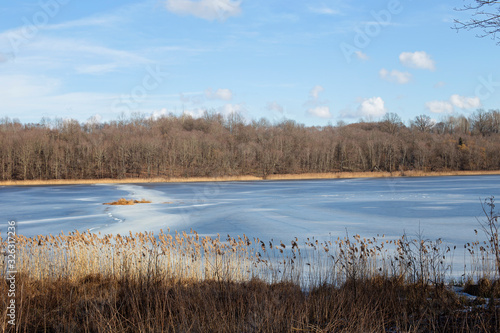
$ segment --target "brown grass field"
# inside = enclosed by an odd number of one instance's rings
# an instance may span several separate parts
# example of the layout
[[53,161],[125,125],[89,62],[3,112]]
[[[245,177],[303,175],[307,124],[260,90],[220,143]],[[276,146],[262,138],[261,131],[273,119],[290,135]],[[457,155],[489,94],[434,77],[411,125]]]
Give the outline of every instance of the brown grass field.
[[[0,186],[7,186],[24,185],[28,186],[41,185],[60,185],[93,184],[100,184],[141,183],[160,183],[169,182],[173,183],[190,182],[213,182],[236,181],[257,181],[264,180],[264,178],[251,175],[244,175],[242,176],[204,177],[196,177],[184,178],[180,177],[168,178],[135,178],[113,179],[62,179],[40,180],[22,180],[0,181]],[[484,175],[500,175],[500,169],[493,171],[434,171],[430,172],[422,171],[411,171],[383,172],[348,172],[326,173],[285,174],[275,174],[267,176],[265,180],[299,180],[322,179],[370,178],[409,177],[455,176]]]
[[[453,251],[438,242],[401,237],[395,240],[363,238],[359,235],[323,242],[312,240],[299,244],[294,239],[289,244],[266,242],[245,237],[225,238],[200,237],[196,232],[184,233],[140,233],[116,236],[76,232],[68,234],[16,238],[15,311],[15,325],[10,325],[7,308],[12,280],[5,278],[0,282],[0,331],[5,332],[498,332],[500,328],[500,310],[498,300],[500,293],[492,247],[477,243],[466,245],[474,272],[482,272],[480,283],[475,283],[471,275],[463,282],[470,292],[476,288],[479,297],[472,299],[461,296],[452,291],[445,279],[447,270],[445,258]],[[1,273],[5,274],[7,263],[5,259],[0,262]],[[2,249],[8,249],[7,240],[3,240]]]

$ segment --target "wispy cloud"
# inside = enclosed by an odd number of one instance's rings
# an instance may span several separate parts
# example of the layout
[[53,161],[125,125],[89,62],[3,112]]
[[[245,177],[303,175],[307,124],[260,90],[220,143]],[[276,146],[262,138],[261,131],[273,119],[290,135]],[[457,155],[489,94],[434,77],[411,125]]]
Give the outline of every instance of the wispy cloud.
[[95,44],[89,41],[73,39],[44,37],[38,39],[27,45],[21,54],[17,56],[15,61],[19,64],[26,63],[27,68],[31,68],[35,70],[43,68],[71,68],[78,73],[85,74],[102,74],[115,71],[121,68],[128,68],[152,63],[152,60],[131,51],[116,49],[109,47]]
[[0,32],[0,44],[15,43],[23,43],[21,44],[32,42],[38,35],[40,31],[51,31],[66,30],[74,28],[103,27],[108,27],[125,21],[125,17],[113,14],[109,14],[107,15],[93,16],[64,22],[55,24],[40,24],[36,25],[30,22],[31,26],[25,25],[13,28]]
[[284,109],[282,105],[279,104],[275,101],[271,102],[268,102],[266,108],[268,111],[272,111],[277,112],[281,114],[285,113],[284,112]]
[[390,82],[394,82],[400,84],[404,84],[409,83],[412,77],[411,73],[407,72],[401,72],[397,70],[393,70],[389,72],[389,71],[384,68],[382,68],[379,72],[379,76],[383,79]]
[[86,65],[77,66],[76,69],[77,73],[82,74],[102,74],[111,72],[115,71],[119,67],[120,67],[118,63],[105,63],[107,64]]
[[437,82],[433,87],[436,88],[441,88],[447,85],[446,84],[446,83],[442,81]]
[[318,85],[311,89],[310,93],[310,97],[315,100],[318,99],[319,95],[325,89],[320,85]]
[[125,20],[123,16],[115,15],[103,15],[99,16],[93,16],[75,20],[65,22],[56,24],[50,24],[41,28],[47,30],[63,30],[75,28],[86,27],[93,27],[91,26],[100,27],[107,27],[112,26],[116,24],[124,22]]
[[365,61],[369,59],[369,56],[361,51],[359,50],[358,50],[354,52],[359,60],[361,60]]
[[208,101],[228,101],[232,100],[233,96],[233,90],[226,88],[219,88],[215,90],[211,88],[207,88],[204,92],[183,92],[178,95],[182,103],[189,103],[195,105],[200,105],[204,104]]
[[166,9],[173,13],[183,15],[189,15],[208,20],[218,20],[223,21],[230,17],[239,15],[241,12],[241,1],[227,0],[201,0],[197,1],[189,0],[166,0]]
[[322,6],[317,7],[311,6],[309,6],[308,9],[311,13],[326,15],[338,15],[342,13],[339,10],[331,8],[325,5]]
[[[101,32],[106,32],[111,27],[128,31],[137,17],[143,14],[145,8],[150,8],[151,4],[142,2],[115,7],[110,12],[97,14],[72,20],[60,21],[65,16],[63,10],[54,14],[48,14],[52,19],[39,23],[30,16],[25,19],[23,25],[0,31],[0,56],[7,60],[2,62],[22,62],[24,57],[28,57],[41,59],[45,57],[53,62],[61,65],[61,67],[70,63],[76,68],[79,73],[106,73],[120,67],[129,65],[133,62],[144,63],[144,56],[134,55],[133,51],[129,51],[113,49],[108,38],[98,38],[99,42],[92,41],[91,37],[85,38],[81,36],[101,36]],[[40,13],[45,14],[42,7],[34,8]],[[133,49],[135,44],[131,44],[129,49]],[[131,61],[124,61],[127,57]],[[101,60],[98,56],[104,56]]]
[[52,50],[65,51],[77,53],[81,56],[90,55],[109,58],[125,62],[144,63],[149,63],[151,60],[130,51],[122,50],[99,45],[80,40],[66,39],[57,39],[52,38],[48,39],[44,39],[39,42],[33,44],[35,48],[43,50]]
[[212,90],[214,89],[210,88],[205,91],[205,96],[209,99],[217,99],[224,100],[228,101],[232,99],[233,94],[231,90],[229,89],[222,89],[220,88],[214,91]]

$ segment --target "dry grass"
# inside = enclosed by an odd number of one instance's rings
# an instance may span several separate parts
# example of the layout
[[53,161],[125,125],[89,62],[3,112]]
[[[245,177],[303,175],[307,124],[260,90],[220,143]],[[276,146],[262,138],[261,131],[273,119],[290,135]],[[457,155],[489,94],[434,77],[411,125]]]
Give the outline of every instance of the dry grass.
[[[290,332],[350,332],[497,331],[500,327],[500,310],[496,307],[477,307],[471,302],[459,298],[444,285],[449,263],[444,259],[452,250],[438,242],[404,237],[397,239],[373,238],[367,239],[357,235],[321,242],[312,238],[300,244],[297,238],[288,244],[244,237],[201,237],[194,231],[187,233],[140,233],[116,236],[74,232],[55,236],[17,237],[17,321],[16,330],[7,324],[5,314],[0,320],[0,327],[3,331],[32,332],[39,331],[62,332]],[[481,260],[472,260],[483,273],[491,267],[482,267],[483,263],[492,261],[491,250],[482,246]],[[0,309],[6,309],[8,285],[2,282],[0,286]],[[2,274],[7,270],[4,258],[0,267]],[[491,276],[496,279],[496,269],[492,266]],[[2,249],[6,249],[7,243],[4,239]]]
[[313,179],[334,179],[357,178],[378,178],[401,177],[421,177],[444,176],[457,176],[480,175],[500,175],[500,170],[496,171],[433,171],[429,172],[423,171],[400,171],[389,173],[391,172],[350,172],[328,173],[315,173],[299,174],[271,175],[266,178],[270,180],[290,180]]
[[[252,242],[245,237],[229,238],[223,241],[219,238],[201,237],[195,232],[170,235],[163,232],[156,236],[152,233],[140,233],[124,235],[103,235],[87,232],[77,232],[66,234],[31,237],[18,236],[16,241],[17,247],[17,271],[43,280],[62,279],[78,280],[90,274],[99,274],[113,278],[125,276],[137,278],[153,274],[184,281],[211,279],[238,280],[249,279],[250,269],[254,254],[248,244]],[[3,249],[7,248],[6,239],[2,244]],[[6,266],[1,266],[5,272]]]
[[[286,281],[294,283],[303,288],[325,284],[340,285],[351,279],[370,279],[382,276],[395,277],[409,283],[436,284],[444,283],[452,265],[448,258],[453,258],[455,250],[442,244],[441,240],[408,239],[406,235],[396,239],[381,237],[363,238],[359,235],[326,241],[307,239],[302,245],[297,238],[288,243],[269,241],[265,242],[257,238],[239,237],[200,237],[195,231],[170,234],[162,231],[157,235],[151,233],[139,233],[124,235],[104,235],[88,232],[81,233],[77,231],[69,234],[28,237],[20,235],[16,238],[17,249],[16,256],[18,272],[44,279],[70,278],[78,280],[89,274],[99,274],[113,277],[126,275],[136,277],[152,274],[163,276],[181,281],[203,281],[209,279],[232,281],[248,281],[254,277],[273,283]],[[485,278],[493,280],[498,278],[494,249],[485,242],[477,242],[464,245],[464,255],[470,259],[465,262],[469,271],[464,273],[463,281]],[[5,273],[7,263],[2,256],[0,268]],[[7,248],[7,240],[3,239],[1,245],[4,252]]]
[[225,177],[197,177],[183,178],[179,177],[167,178],[160,177],[156,178],[136,178],[110,179],[66,179],[44,180],[26,180],[0,181],[0,186],[15,186],[24,185],[28,186],[41,185],[66,185],[89,184],[119,184],[142,183],[160,183],[169,182],[173,183],[190,182],[211,182],[234,181],[251,181],[262,180],[262,177],[248,176],[229,176]]
[[[20,276],[18,283],[24,290],[22,307],[17,314],[23,318],[17,325],[18,332],[238,332],[405,332],[494,331],[498,323],[493,310],[459,312],[460,304],[456,297],[441,286],[425,288],[415,285],[404,285],[393,279],[375,279],[346,284],[340,287],[320,286],[306,294],[293,284],[284,282],[271,284],[255,279],[246,282],[210,281],[183,283],[155,276],[144,280],[125,278],[110,279],[100,275],[89,275],[77,281],[58,280],[45,283],[42,289],[39,281],[26,276]],[[6,291],[3,283],[0,292]]]
[[[265,178],[249,175],[243,175],[241,176],[207,177],[196,177],[184,178],[180,177],[166,178],[161,177],[155,178],[135,178],[113,179],[64,179],[42,180],[24,180],[0,181],[0,186],[7,186],[24,185],[28,186],[41,185],[65,185],[88,184],[96,184],[145,183],[160,183],[169,182],[173,183],[192,182],[215,182],[238,181],[258,181]],[[318,179],[334,179],[357,178],[377,178],[400,177],[419,177],[442,176],[457,176],[480,175],[500,175],[500,170],[490,171],[411,171],[383,172],[347,172],[325,173],[284,174],[274,174],[266,177],[267,180],[295,180]]]
[[134,205],[140,203],[151,203],[151,201],[145,199],[137,200],[130,199],[130,200],[124,198],[120,198],[119,200],[113,202],[105,203],[102,204],[106,205]]

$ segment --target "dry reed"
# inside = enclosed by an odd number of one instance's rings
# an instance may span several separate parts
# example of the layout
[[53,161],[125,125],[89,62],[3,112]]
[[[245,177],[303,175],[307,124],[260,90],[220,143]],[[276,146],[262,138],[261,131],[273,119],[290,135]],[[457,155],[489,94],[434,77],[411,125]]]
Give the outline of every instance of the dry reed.
[[[20,180],[0,181],[0,186],[13,186],[56,185],[96,184],[159,183],[206,182],[246,181],[259,181],[265,178],[252,175],[242,175],[240,176],[206,177],[189,177],[185,178],[181,177],[163,178],[164,177],[152,178],[134,178],[112,179],[60,179],[38,180]],[[269,175],[264,179],[271,180],[296,180],[321,179],[369,178],[408,177],[454,176],[485,175],[500,175],[500,170],[486,171],[429,171],[409,170],[407,171],[383,172],[345,172],[323,173],[285,174],[275,174]]]
[[[131,332],[142,331],[222,332],[249,331],[329,331],[352,332],[379,331],[458,331],[465,326],[477,331],[500,329],[498,307],[484,309],[458,297],[444,286],[448,267],[445,257],[453,250],[439,242],[403,237],[397,239],[367,238],[357,235],[326,241],[308,239],[301,244],[297,238],[287,244],[243,237],[200,237],[195,231],[178,233],[139,233],[115,236],[76,231],[68,234],[16,238],[17,250],[18,317],[15,329],[7,325],[5,315],[0,324],[3,331],[83,331]],[[475,242],[465,248],[476,268],[473,274],[486,273],[492,278],[497,278],[492,249]],[[0,284],[0,304],[6,305],[6,284]],[[6,270],[6,261],[1,260],[2,275]],[[6,249],[7,243],[3,239],[2,248]]]
[[[431,241],[420,238],[410,239],[405,235],[398,239],[387,239],[383,237],[363,238],[359,235],[326,241],[308,239],[301,245],[297,237],[288,244],[271,240],[266,242],[257,238],[252,240],[247,237],[200,237],[194,230],[188,233],[139,233],[124,235],[104,235],[88,232],[30,237],[17,236],[17,272],[33,276],[41,280],[65,278],[77,280],[89,274],[98,274],[111,277],[154,275],[184,281],[222,280],[229,281],[247,281],[256,278],[273,283],[286,281],[294,283],[304,288],[325,284],[340,285],[349,280],[370,279],[385,276],[394,277],[409,283],[437,284],[446,282],[452,263],[446,257],[453,256],[456,249],[442,244],[441,240]],[[463,281],[483,278],[494,279],[498,278],[495,265],[494,250],[485,242],[478,241],[464,245],[464,255],[469,258],[467,269],[463,276]],[[5,272],[7,262],[2,259],[0,268]],[[7,241],[3,239],[2,248],[7,249]]]

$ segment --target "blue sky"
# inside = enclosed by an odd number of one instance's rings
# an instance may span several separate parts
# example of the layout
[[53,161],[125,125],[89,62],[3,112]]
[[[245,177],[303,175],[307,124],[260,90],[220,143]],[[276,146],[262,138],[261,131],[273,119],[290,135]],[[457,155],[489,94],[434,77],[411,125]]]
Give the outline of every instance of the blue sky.
[[432,1],[391,0],[387,1],[321,0],[302,1],[266,0],[218,0],[108,1],[43,0],[2,2],[0,9],[0,115],[18,119],[23,122],[38,122],[44,117],[107,121],[134,114],[153,116],[172,113],[179,115],[185,112],[197,116],[208,110],[222,113],[239,112],[248,120],[264,117],[273,122],[285,118],[309,125],[335,124],[339,121],[378,120],[387,112],[395,112],[405,121],[425,113],[438,121],[450,114],[470,114],[478,108],[500,109],[500,48],[492,38],[476,38],[477,31],[456,31],[452,29],[454,18],[466,18],[471,14],[453,10],[467,3],[460,0]]

